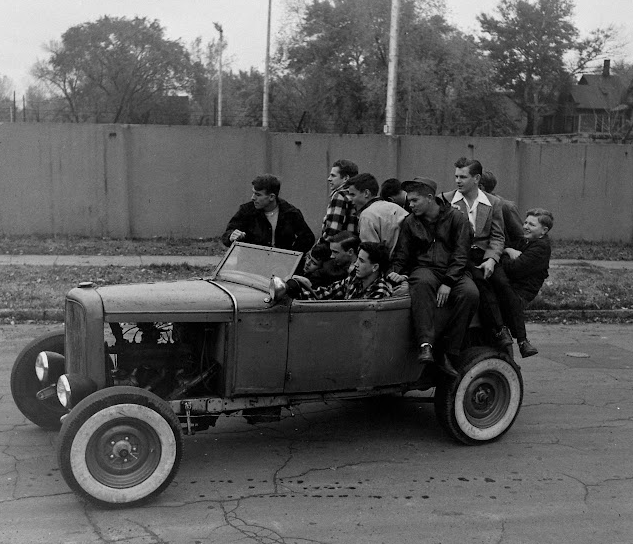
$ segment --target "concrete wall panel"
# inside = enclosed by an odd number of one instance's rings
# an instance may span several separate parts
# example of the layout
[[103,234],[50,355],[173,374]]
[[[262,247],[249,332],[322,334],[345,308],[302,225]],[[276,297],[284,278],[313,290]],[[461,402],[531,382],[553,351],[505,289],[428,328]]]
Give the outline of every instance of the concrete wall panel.
[[476,158],[499,179],[497,193],[516,202],[522,212],[533,206],[549,207],[556,217],[554,233],[557,238],[633,241],[633,145],[610,144],[537,144],[510,138],[480,138],[425,136],[340,135],[268,133],[258,129],[72,124],[0,124],[0,232],[10,234],[67,234],[121,237],[208,237],[220,235],[238,206],[250,199],[252,179],[267,171],[282,178],[281,197],[300,207],[313,231],[318,236],[329,193],[327,178],[333,161],[343,157],[358,163],[361,172],[371,172],[381,182],[391,176],[404,180],[420,174],[434,178],[443,192],[454,187],[454,161],[461,156]]

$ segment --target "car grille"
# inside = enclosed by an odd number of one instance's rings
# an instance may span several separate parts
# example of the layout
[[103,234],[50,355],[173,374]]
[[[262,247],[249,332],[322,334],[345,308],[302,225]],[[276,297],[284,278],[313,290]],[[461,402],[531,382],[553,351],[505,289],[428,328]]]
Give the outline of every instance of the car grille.
[[66,372],[81,372],[83,366],[86,360],[86,313],[84,307],[78,302],[71,300],[66,300],[65,319],[65,346]]

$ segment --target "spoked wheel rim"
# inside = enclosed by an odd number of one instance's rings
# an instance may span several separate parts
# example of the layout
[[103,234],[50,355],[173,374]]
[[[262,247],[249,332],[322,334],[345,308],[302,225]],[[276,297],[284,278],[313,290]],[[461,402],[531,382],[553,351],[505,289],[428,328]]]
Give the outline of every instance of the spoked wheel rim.
[[86,464],[91,474],[96,481],[108,487],[120,489],[128,488],[142,483],[154,473],[160,462],[162,450],[160,437],[154,429],[146,423],[137,419],[127,418],[121,418],[106,423],[99,428],[89,440],[86,450]]
[[471,425],[482,429],[491,427],[497,424],[506,414],[511,401],[511,387],[505,376],[498,372],[486,372],[470,382],[464,394],[463,404],[464,414]]

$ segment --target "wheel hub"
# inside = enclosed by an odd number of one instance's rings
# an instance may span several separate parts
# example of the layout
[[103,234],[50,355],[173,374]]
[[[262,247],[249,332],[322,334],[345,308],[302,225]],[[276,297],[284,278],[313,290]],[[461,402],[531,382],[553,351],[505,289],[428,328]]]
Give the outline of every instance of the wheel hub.
[[112,453],[110,454],[110,458],[122,458],[125,462],[130,455],[136,457],[135,453],[137,453],[138,447],[132,445],[127,438],[117,441],[118,442],[111,441],[112,449]]
[[493,389],[485,386],[481,386],[474,392],[473,399],[473,404],[480,410],[485,410],[489,408],[494,402],[495,395]]
[[105,485],[116,488],[122,488],[138,484],[150,476],[158,465],[161,453],[160,440],[152,428],[141,421],[123,418],[109,422],[96,431],[90,441],[86,457],[87,466],[94,478]]

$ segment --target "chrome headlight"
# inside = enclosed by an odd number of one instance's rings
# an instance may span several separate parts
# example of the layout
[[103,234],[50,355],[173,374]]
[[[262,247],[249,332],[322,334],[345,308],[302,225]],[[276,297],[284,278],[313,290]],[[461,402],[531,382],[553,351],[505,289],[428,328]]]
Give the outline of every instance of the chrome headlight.
[[282,299],[285,295],[287,291],[287,287],[285,282],[280,278],[273,275],[271,278],[269,285],[269,295],[265,301],[268,302],[276,302]]
[[48,385],[56,382],[59,377],[64,373],[65,367],[65,357],[55,352],[48,351],[44,351],[39,353],[36,359],[35,366],[36,374],[40,382],[44,385]]
[[61,405],[70,410],[83,399],[97,390],[97,386],[95,382],[88,377],[78,374],[62,374],[57,381],[57,396]]

